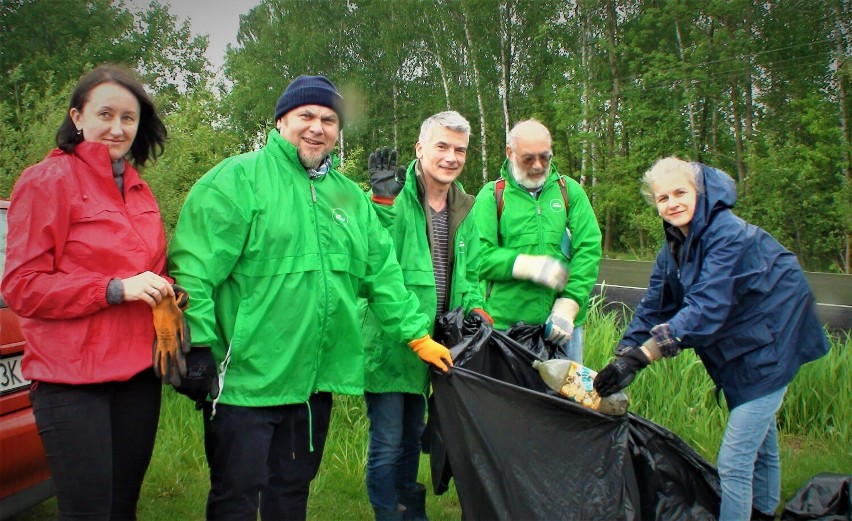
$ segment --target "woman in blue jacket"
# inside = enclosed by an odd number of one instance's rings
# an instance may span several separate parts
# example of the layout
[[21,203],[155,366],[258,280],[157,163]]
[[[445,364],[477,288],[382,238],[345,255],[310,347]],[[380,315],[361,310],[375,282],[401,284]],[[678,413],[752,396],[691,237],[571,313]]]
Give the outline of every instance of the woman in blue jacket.
[[815,312],[815,301],[797,259],[764,230],[743,221],[731,211],[736,201],[736,184],[725,172],[672,157],[658,161],[644,176],[642,192],[663,217],[666,242],[657,257],[648,288],[615,352],[616,358],[596,376],[594,387],[602,397],[628,386],[638,371],[657,359],[678,355],[682,348],[694,348],[717,387],[724,393],[730,415],[717,460],[722,492],[720,520],[749,520],[753,509],[770,520],[780,500],[780,465],[775,417],[788,385],[802,365],[825,354],[830,347]]

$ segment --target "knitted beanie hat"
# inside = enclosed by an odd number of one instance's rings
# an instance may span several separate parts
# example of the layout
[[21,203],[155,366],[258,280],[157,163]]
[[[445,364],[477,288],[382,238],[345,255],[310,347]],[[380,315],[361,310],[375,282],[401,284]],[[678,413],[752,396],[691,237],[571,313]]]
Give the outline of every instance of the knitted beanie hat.
[[325,76],[315,76],[301,75],[291,82],[278,100],[275,110],[275,121],[291,110],[300,106],[313,104],[327,107],[333,109],[337,114],[342,126],[343,120],[343,99],[331,82]]

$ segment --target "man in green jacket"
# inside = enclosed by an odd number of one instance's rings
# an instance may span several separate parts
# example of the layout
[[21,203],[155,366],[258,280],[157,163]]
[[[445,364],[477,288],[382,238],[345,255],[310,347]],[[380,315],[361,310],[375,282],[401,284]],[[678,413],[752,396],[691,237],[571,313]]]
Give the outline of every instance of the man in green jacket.
[[[477,275],[479,259],[479,240],[472,214],[474,197],[466,194],[457,180],[465,163],[470,131],[469,122],[454,110],[433,115],[424,121],[415,147],[416,157],[406,168],[395,169],[396,151],[377,149],[369,158],[370,179],[376,211],[393,240],[406,287],[417,295],[420,311],[430,317],[428,329],[432,331],[435,317],[459,306],[491,324],[491,318],[482,310],[484,303]],[[377,520],[425,520],[425,487],[417,482],[427,391],[429,383],[428,366],[382,327],[373,306],[364,305],[365,322],[362,334],[365,347],[365,399],[370,423],[367,468],[367,490]]]
[[356,302],[359,296],[367,297],[384,332],[401,344],[407,343],[422,359],[444,369],[452,363],[448,349],[429,338],[431,318],[419,311],[417,297],[405,288],[392,243],[363,191],[334,168],[338,160],[331,154],[341,127],[343,99],[329,80],[321,76],[299,76],[287,87],[276,105],[275,125],[262,149],[226,159],[203,176],[191,189],[181,213],[169,254],[171,273],[192,297],[186,316],[192,332],[192,349],[187,356],[187,377],[181,382],[182,392],[199,401],[204,407],[205,450],[211,475],[206,519],[256,519],[259,508],[262,519],[305,519],[310,483],[319,468],[331,415],[332,393],[359,395],[363,392],[363,354]]
[[481,243],[482,260],[479,274],[486,287],[487,308],[494,318],[495,328],[506,329],[520,321],[533,325],[544,325],[546,338],[560,347],[560,356],[582,363],[583,330],[590,294],[597,278],[601,256],[601,234],[594,212],[582,187],[572,179],[560,176],[552,162],[552,140],[548,129],[537,120],[519,122],[509,133],[507,139],[507,158],[501,169],[501,180],[488,182],[478,194],[474,210]]

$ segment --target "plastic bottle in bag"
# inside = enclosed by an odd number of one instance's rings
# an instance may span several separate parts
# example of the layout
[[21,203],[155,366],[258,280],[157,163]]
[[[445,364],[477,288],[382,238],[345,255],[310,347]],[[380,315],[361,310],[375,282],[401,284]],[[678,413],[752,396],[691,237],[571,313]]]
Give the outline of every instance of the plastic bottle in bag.
[[546,385],[561,395],[577,403],[599,412],[611,415],[625,415],[629,404],[629,398],[624,392],[618,392],[602,399],[595,391],[592,384],[598,372],[571,360],[559,359],[553,359],[543,362],[535,360],[532,365],[539,373]]

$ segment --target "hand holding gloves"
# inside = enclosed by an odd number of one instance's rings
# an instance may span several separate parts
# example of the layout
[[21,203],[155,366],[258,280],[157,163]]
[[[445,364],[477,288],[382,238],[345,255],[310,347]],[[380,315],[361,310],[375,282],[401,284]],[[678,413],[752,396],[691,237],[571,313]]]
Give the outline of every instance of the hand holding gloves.
[[182,378],[179,384],[174,386],[176,391],[188,397],[196,402],[196,408],[200,409],[208,395],[214,399],[219,395],[219,383],[216,363],[210,348],[206,346],[193,346],[186,356],[186,376]]
[[166,296],[153,310],[155,334],[153,350],[153,366],[155,373],[164,383],[173,385],[176,391],[194,400],[198,409],[209,395],[215,399],[219,393],[219,384],[215,361],[209,346],[191,346],[190,331],[183,312],[188,306],[189,296],[185,289],[178,285],[173,285],[174,297]]
[[439,368],[446,373],[453,364],[452,358],[449,351],[446,347],[435,341],[428,334],[420,338],[409,342],[409,345],[412,349],[422,360]]
[[186,365],[185,356],[190,350],[190,332],[182,311],[188,307],[188,294],[181,286],[173,285],[175,297],[166,295],[152,310],[155,333],[153,348],[153,368],[156,375],[165,384],[179,385],[182,379],[186,374]]
[[533,282],[547,287],[554,290],[563,290],[568,279],[568,272],[564,265],[556,259],[545,255],[533,255],[519,254],[514,263],[512,272],[512,276],[517,279],[529,280]]
[[550,314],[546,322],[544,331],[546,340],[553,342],[561,346],[567,345],[573,335],[574,329],[574,319],[579,311],[579,304],[573,300],[568,298],[557,298],[554,303]]
[[397,150],[392,150],[388,147],[377,148],[369,157],[368,162],[369,180],[373,193],[372,197],[375,202],[390,205],[402,189],[406,178],[406,169],[405,165],[396,166]]

